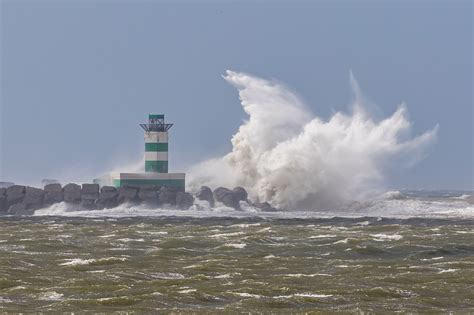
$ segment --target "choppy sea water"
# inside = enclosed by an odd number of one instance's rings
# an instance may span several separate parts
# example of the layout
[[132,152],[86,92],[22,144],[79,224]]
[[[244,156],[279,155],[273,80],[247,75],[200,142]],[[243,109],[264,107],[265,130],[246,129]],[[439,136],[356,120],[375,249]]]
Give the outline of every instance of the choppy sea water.
[[299,211],[280,213],[263,213],[249,209],[237,213],[229,209],[205,209],[197,207],[187,211],[146,209],[130,207],[104,211],[78,211],[60,206],[37,212],[36,216],[18,218],[0,217],[0,312],[127,312],[148,313],[170,311],[176,313],[200,312],[206,313],[261,312],[267,313],[344,312],[403,312],[426,313],[454,311],[462,313],[474,312],[474,210],[468,197],[436,197],[424,196],[397,200],[387,200],[331,214],[330,210],[323,212]]

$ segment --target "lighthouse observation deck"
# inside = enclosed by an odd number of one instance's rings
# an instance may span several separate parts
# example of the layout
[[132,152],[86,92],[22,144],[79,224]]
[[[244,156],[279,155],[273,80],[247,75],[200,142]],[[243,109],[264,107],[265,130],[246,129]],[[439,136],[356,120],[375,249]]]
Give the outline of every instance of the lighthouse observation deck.
[[169,123],[165,123],[163,114],[150,114],[149,116],[149,120],[148,124],[140,124],[141,127],[147,132],[166,132],[174,125]]

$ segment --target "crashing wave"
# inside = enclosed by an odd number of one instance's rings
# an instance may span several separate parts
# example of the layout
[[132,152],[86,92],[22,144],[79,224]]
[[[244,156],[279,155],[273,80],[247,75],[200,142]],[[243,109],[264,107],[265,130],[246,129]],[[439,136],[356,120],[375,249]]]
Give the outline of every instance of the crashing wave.
[[246,187],[254,200],[267,201],[277,208],[314,208],[338,205],[349,201],[362,200],[382,186],[387,168],[395,164],[412,164],[424,157],[426,150],[435,140],[438,126],[414,138],[408,136],[411,124],[408,120],[406,106],[402,103],[390,117],[376,121],[366,109],[364,98],[355,80],[351,74],[351,82],[355,97],[352,106],[352,114],[337,112],[328,121],[313,115],[301,99],[295,94],[281,84],[243,73],[228,71],[223,78],[238,89],[242,107],[249,117],[240,127],[238,131],[232,138],[233,151],[224,156],[205,161],[192,168],[189,173],[191,189],[205,184],[212,187],[225,186],[229,187],[240,186]]

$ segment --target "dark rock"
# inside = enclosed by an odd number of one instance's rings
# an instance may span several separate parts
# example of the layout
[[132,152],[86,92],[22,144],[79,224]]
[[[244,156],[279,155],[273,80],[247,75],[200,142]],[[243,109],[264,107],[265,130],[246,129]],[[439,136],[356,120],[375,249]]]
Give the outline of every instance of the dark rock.
[[57,183],[52,183],[54,184],[48,184],[44,186],[44,190],[46,194],[47,193],[49,192],[56,191],[54,192],[61,191],[62,193],[62,188],[61,184]]
[[179,189],[177,187],[171,186],[164,186],[160,188],[158,195],[159,200],[160,204],[169,204],[174,205],[176,202],[176,196]]
[[120,203],[129,202],[133,202],[137,201],[137,197],[138,189],[137,187],[129,186],[124,186],[120,187],[118,195],[118,202]]
[[254,203],[253,206],[260,209],[260,210],[269,212],[277,211],[279,210],[273,207],[267,202],[262,202],[264,203],[256,202],[258,203]]
[[189,209],[193,204],[194,202],[194,198],[190,193],[178,191],[176,195],[176,206],[178,209],[185,210]]
[[4,214],[6,213],[8,209],[7,205],[6,188],[0,188],[0,214]]
[[0,214],[6,214],[6,213],[8,209],[7,204],[7,200],[6,196],[0,195]]
[[45,195],[44,200],[44,204],[49,205],[56,203],[62,202],[63,200],[63,192],[61,184],[57,183],[53,184],[49,184],[44,186]]
[[238,210],[240,207],[239,202],[235,196],[234,192],[232,190],[222,187],[220,187],[214,190],[214,197],[216,201],[221,202],[227,207],[231,207]]
[[100,194],[107,193],[118,193],[118,191],[116,187],[112,186],[102,186],[100,190]]
[[25,197],[26,193],[25,192],[25,186],[15,185],[8,187],[6,191],[7,201],[7,207],[9,207],[15,204],[21,203]]
[[6,195],[20,194],[25,193],[25,186],[19,185],[12,185],[6,189]]
[[239,201],[247,201],[248,195],[247,191],[242,187],[238,186],[233,189],[234,195],[238,202]]
[[138,189],[142,191],[157,191],[155,192],[159,191],[160,187],[159,186],[151,185],[141,185],[136,187],[138,188]]
[[82,198],[81,203],[82,208],[90,210],[94,210],[97,209],[96,203],[96,199],[83,199]]
[[34,214],[35,210],[36,209],[29,209],[26,203],[19,203],[11,206],[8,211],[8,214],[16,215],[17,216],[21,216],[25,215],[29,216]]
[[63,189],[63,193],[64,201],[70,203],[79,203],[81,200],[81,186],[78,185],[73,183],[68,183],[70,184],[65,185]]
[[82,184],[82,188],[81,195],[82,199],[97,199],[99,196],[99,185],[97,184]]
[[158,205],[159,201],[157,188],[152,186],[150,187],[145,186],[140,188],[138,193],[138,197],[140,201],[145,203],[149,205]]
[[196,197],[200,200],[204,200],[208,201],[211,207],[214,207],[215,201],[212,190],[209,187],[205,186],[201,186],[201,187],[197,193],[196,192]]
[[81,204],[83,208],[92,210],[96,208],[96,201],[99,197],[99,185],[97,184],[84,184],[82,185],[81,198]]
[[99,198],[96,201],[96,205],[97,209],[102,209],[107,208],[107,209],[116,207],[118,204],[118,192],[116,188],[111,186],[103,186],[100,190]]
[[21,210],[17,210],[15,213],[16,216],[29,216],[34,215],[35,211],[36,210],[30,209],[20,209]]
[[26,187],[26,194],[24,199],[21,203],[25,204],[27,209],[30,210],[34,210],[39,209],[43,207],[44,198],[45,192],[41,189],[36,188],[32,187]]
[[34,214],[34,210],[32,209],[28,209],[26,204],[22,203],[17,203],[19,204],[15,204],[9,207],[8,213],[10,214],[17,215],[30,215]]

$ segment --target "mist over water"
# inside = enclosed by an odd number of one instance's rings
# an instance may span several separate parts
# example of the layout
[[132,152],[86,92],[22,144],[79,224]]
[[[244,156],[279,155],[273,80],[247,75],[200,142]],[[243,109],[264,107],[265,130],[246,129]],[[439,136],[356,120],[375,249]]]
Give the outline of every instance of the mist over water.
[[352,201],[361,201],[382,191],[388,168],[410,166],[421,160],[436,138],[438,126],[414,137],[410,136],[411,123],[407,116],[407,107],[401,103],[393,114],[380,120],[375,119],[367,109],[367,104],[355,79],[351,73],[351,85],[354,95],[350,113],[337,112],[326,120],[313,114],[300,98],[282,84],[260,78],[241,72],[227,71],[224,79],[238,89],[242,107],[249,117],[232,137],[232,151],[224,156],[205,161],[191,168],[188,172],[189,186],[193,189],[205,184],[214,188],[221,186],[242,186],[249,190],[250,199],[269,202],[275,207],[291,209],[320,209],[339,205]]

